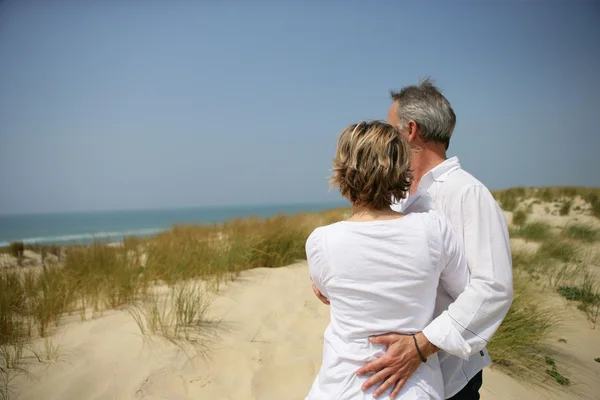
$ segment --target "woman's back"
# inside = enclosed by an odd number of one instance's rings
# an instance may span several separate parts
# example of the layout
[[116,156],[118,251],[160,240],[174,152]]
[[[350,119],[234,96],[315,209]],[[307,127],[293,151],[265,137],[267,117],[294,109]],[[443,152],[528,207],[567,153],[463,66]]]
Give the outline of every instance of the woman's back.
[[[316,286],[331,302],[331,321],[325,333],[322,368],[307,399],[371,399],[371,392],[362,392],[360,387],[368,377],[358,377],[354,373],[368,361],[384,354],[385,348],[369,343],[370,336],[392,332],[419,333],[433,318],[437,287],[441,277],[445,288],[456,297],[462,291],[468,279],[468,272],[460,246],[446,221],[433,212],[410,214],[398,219],[361,222],[346,221],[316,229],[306,243],[311,276]],[[432,356],[411,377],[401,392],[400,399],[443,398],[443,386],[436,356]]]

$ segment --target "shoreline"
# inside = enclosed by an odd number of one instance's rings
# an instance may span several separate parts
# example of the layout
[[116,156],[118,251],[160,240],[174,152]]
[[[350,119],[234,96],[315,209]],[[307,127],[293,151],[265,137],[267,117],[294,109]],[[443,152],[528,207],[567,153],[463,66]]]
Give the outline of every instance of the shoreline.
[[[142,238],[150,237],[171,229],[175,226],[196,225],[206,225],[256,217],[267,218],[277,215],[294,215],[307,212],[318,212],[348,206],[342,202],[319,203],[276,204],[272,205],[223,207],[213,206],[147,210],[84,212],[45,214],[10,215],[0,215],[0,249],[8,247],[12,242],[22,242],[29,246],[63,246],[89,244],[95,241],[106,242],[119,242],[131,236]],[[19,230],[21,226],[38,226],[20,234],[9,234],[9,230]],[[53,233],[48,233],[48,227],[55,227]]]

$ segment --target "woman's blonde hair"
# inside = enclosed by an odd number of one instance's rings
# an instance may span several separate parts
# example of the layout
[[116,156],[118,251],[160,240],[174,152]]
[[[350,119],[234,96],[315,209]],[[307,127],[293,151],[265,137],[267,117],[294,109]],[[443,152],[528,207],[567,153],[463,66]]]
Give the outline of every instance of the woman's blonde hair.
[[405,198],[412,182],[412,173],[410,169],[410,146],[397,130],[390,124],[380,121],[364,121],[349,126],[342,131],[337,142],[337,149],[332,168],[333,175],[330,179],[331,188],[339,186],[340,193],[354,205],[376,209],[383,209],[390,206],[394,201]]

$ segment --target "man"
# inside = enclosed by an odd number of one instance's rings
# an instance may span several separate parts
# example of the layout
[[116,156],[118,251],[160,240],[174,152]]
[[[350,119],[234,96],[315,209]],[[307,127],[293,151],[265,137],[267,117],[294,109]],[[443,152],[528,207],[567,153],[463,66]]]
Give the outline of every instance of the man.
[[[456,121],[455,115],[448,101],[428,78],[417,85],[409,86],[391,94],[393,101],[388,113],[388,122],[396,127],[413,148],[412,165],[414,180],[407,198],[395,207],[396,211],[404,212],[421,211],[433,208],[446,215],[464,246],[471,278],[464,292],[454,301],[440,287],[437,298],[435,318],[423,331],[415,335],[416,343],[412,336],[392,333],[371,338],[372,343],[389,345],[386,354],[356,371],[360,375],[373,373],[363,386],[363,391],[379,384],[373,395],[378,396],[393,386],[392,399],[396,396],[406,381],[422,363],[421,359],[438,352],[445,386],[445,398],[450,399],[479,399],[479,390],[482,384],[482,369],[492,363],[484,348],[501,323],[512,303],[512,265],[508,232],[504,215],[487,188],[471,175],[462,169],[457,158],[447,159],[446,154]],[[445,353],[444,348],[449,350],[463,345],[470,356],[467,361]]]

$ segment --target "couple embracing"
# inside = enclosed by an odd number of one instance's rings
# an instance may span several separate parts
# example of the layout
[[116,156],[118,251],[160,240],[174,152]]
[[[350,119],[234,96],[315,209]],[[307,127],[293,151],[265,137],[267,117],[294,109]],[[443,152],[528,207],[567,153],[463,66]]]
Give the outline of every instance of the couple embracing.
[[322,365],[306,400],[409,399],[479,399],[483,368],[491,363],[485,347],[508,311],[513,298],[511,252],[505,216],[487,188],[460,166],[458,159],[445,157],[457,119],[450,104],[429,79],[393,93],[387,123],[375,121],[350,125],[339,136],[331,181],[352,204],[352,216],[346,220],[316,229],[305,244],[314,293],[330,307],[330,323],[325,331]]

